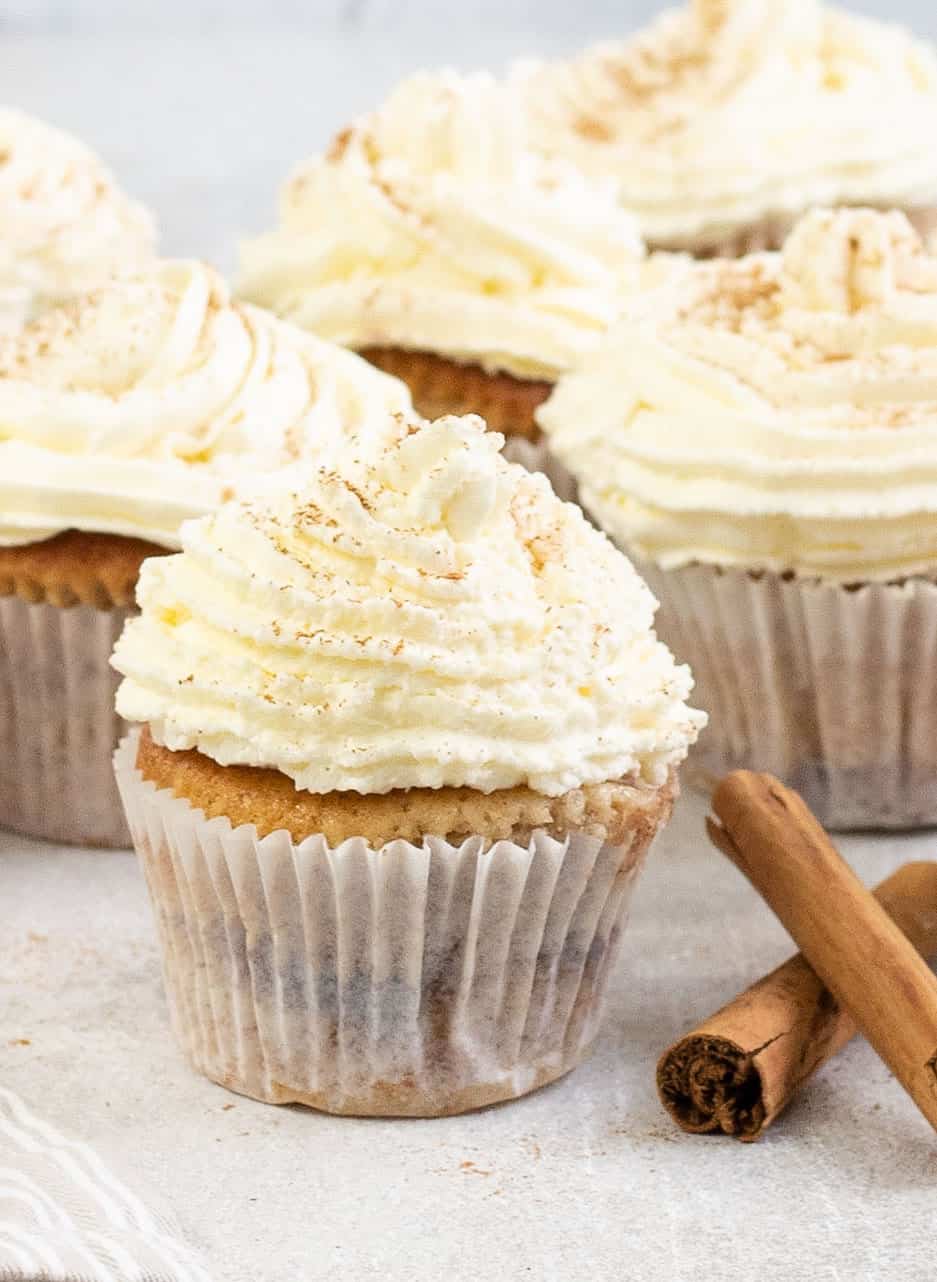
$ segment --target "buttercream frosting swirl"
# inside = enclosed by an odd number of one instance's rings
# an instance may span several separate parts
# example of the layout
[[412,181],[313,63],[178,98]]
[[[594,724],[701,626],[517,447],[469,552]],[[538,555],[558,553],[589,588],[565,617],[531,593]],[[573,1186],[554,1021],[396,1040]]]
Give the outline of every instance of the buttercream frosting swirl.
[[903,214],[860,210],[816,210],[799,222],[781,253],[699,265],[627,323],[579,371],[563,380],[539,416],[552,448],[579,478],[583,501],[617,540],[668,568],[696,561],[807,574],[851,583],[937,573],[937,259],[925,251]]
[[410,410],[407,389],[349,352],[333,347],[255,308],[232,302],[226,284],[213,270],[197,262],[167,261],[128,275],[46,313],[21,332],[0,342],[0,544],[40,540],[67,528],[136,536],[175,548],[181,521],[213,508],[258,473],[290,465],[332,444],[347,432],[366,433],[371,423],[383,424],[388,413]]
[[937,129],[937,61],[931,48],[899,27],[850,14],[813,0],[695,0],[680,9],[669,10],[643,31],[621,42],[602,44],[566,62],[519,65],[514,74],[530,115],[533,136],[544,150],[571,160],[589,174],[617,174],[622,203],[635,212],[650,245],[702,250],[768,219],[788,221],[814,205],[865,204],[909,210],[937,205],[937,153],[931,143]]
[[96,285],[116,271],[139,265],[153,256],[156,229],[151,214],[121,191],[110,172],[93,152],[73,136],[12,108],[0,108],[0,330],[13,331],[43,308]]
[[618,207],[611,185],[588,182],[570,167],[538,157],[527,142],[525,120],[514,91],[485,75],[465,76],[421,74],[403,83],[383,107],[338,137],[329,155],[302,166],[283,189],[278,229],[242,247],[241,293],[329,339],[354,347],[385,345],[424,350],[522,376],[553,378],[593,345],[619,313],[623,295],[641,286],[648,272],[656,282],[665,264],[644,264],[644,251],[633,218]]
[[498,451],[504,440],[476,418],[409,421],[397,417],[381,442],[347,449],[328,467],[308,470],[299,489],[284,485],[183,527],[183,553],[145,562],[137,591],[142,615],[128,624],[115,652],[114,664],[124,676],[117,703],[123,717],[148,722],[155,739],[171,749],[196,748],[223,765],[238,763],[276,768],[310,791],[352,790],[369,794],[410,787],[468,786],[486,792],[526,784],[546,795],[634,774],[659,784],[683,757],[704,718],[684,705],[692,679],[651,632],[655,601],[628,561],[573,506],[558,501],[545,478],[506,462]]

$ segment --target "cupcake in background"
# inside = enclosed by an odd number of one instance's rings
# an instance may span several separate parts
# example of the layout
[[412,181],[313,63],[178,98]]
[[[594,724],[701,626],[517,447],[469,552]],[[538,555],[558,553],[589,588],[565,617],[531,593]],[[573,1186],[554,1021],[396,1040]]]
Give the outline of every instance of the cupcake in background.
[[685,706],[691,678],[652,633],[654,601],[626,559],[541,477],[503,460],[500,437],[476,418],[431,422],[388,419],[385,442],[352,449],[302,480],[184,526],[182,553],[144,563],[138,592],[142,615],[128,624],[115,651],[121,715],[141,724],[116,754],[117,775],[156,911],[174,1028],[194,1067],[234,1090],[271,1102],[299,1102],[336,1113],[428,1116],[459,1112],[530,1092],[574,1067],[595,1037],[630,886],[675,797],[675,773],[703,718]]
[[588,183],[569,166],[536,158],[530,147],[518,98],[487,75],[421,74],[403,83],[382,107],[338,136],[328,155],[301,166],[282,191],[279,227],[242,247],[240,294],[327,338],[351,347],[410,385],[418,411],[430,418],[448,412],[484,414],[491,428],[519,437],[535,434],[533,413],[560,373],[574,366],[618,317],[624,298],[674,268],[668,259],[647,262],[634,220],[617,205],[610,183]]
[[817,205],[863,205],[904,210],[923,233],[937,225],[937,61],[932,48],[900,27],[853,15],[813,0],[693,0],[682,8],[669,10],[633,37],[595,47],[568,61],[520,65],[513,79],[530,115],[532,134],[545,153],[568,159],[590,175],[616,177],[622,203],[636,214],[648,246],[730,257],[762,248],[777,248],[799,215]]
[[407,390],[347,351],[332,347],[256,309],[232,303],[225,285],[212,270],[197,263],[165,262],[113,282],[47,314],[0,344],[0,825],[55,840],[100,845],[130,844],[109,762],[121,728],[112,705],[116,682],[109,666],[110,651],[131,609],[141,560],[177,547],[182,520],[209,511],[254,477],[326,449],[345,431],[367,432],[369,424],[410,409]]
[[937,264],[901,213],[813,211],[798,224],[781,253],[699,264],[654,310],[627,324],[576,374],[563,381],[540,414],[551,450],[575,475],[583,505],[636,561],[661,603],[659,633],[694,669],[699,700],[712,718],[699,755],[715,775],[739,765],[771,771],[799,790],[829,826],[916,826],[937,822]]
[[77,138],[13,108],[0,108],[0,333],[14,332],[41,311],[98,285],[116,272],[141,266],[153,257],[157,233],[150,213],[123,193],[101,160]]

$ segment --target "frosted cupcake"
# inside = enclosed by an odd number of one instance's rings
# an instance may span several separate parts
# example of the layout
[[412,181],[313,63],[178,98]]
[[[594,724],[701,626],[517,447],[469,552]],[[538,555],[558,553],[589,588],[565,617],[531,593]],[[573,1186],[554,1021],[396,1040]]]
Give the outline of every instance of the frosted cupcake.
[[512,435],[534,435],[533,413],[559,375],[590,350],[619,314],[624,297],[675,268],[665,260],[648,263],[633,219],[618,207],[610,184],[587,183],[568,166],[539,159],[530,150],[518,101],[509,89],[482,75],[465,78],[453,74],[420,75],[403,83],[381,109],[338,136],[328,156],[302,166],[283,189],[278,229],[242,247],[241,294],[326,338],[353,348],[409,384],[418,410],[427,417],[472,411],[486,415],[488,426]]
[[117,776],[156,910],[174,1027],[193,1065],[216,1081],[264,1101],[301,1103],[338,1113],[409,1115],[450,1114],[526,1093],[573,1068],[595,1037],[629,887],[675,796],[675,772],[702,720],[684,704],[691,680],[652,633],[654,601],[625,558],[541,477],[506,462],[480,420],[448,418],[432,423],[389,420],[385,446],[347,454],[303,481],[184,526],[182,554],[144,563],[139,586],[141,616],[128,624],[115,651],[121,715],[144,724],[117,752]]
[[0,345],[0,825],[60,841],[104,845],[130,844],[109,762],[121,727],[114,711],[110,652],[133,603],[137,574],[144,557],[177,548],[182,520],[211,510],[255,474],[293,463],[348,431],[366,432],[368,424],[409,408],[407,389],[344,350],[331,347],[255,309],[233,304],[222,281],[209,269],[195,263],[163,263],[53,310]]
[[594,47],[571,61],[521,67],[515,78],[530,113],[532,133],[544,151],[571,160],[587,174],[617,176],[622,203],[636,213],[649,246],[728,256],[778,246],[797,217],[815,205],[866,205],[903,210],[924,230],[934,225],[937,202],[937,63],[932,48],[898,27],[856,16],[811,0],[696,0],[682,8],[668,11],[635,37]]
[[75,137],[11,108],[0,108],[0,332],[14,332],[40,311],[95,286],[119,270],[137,267],[153,257],[156,228],[149,213],[120,190],[113,177],[96,155]]
[[937,259],[925,252],[903,214],[816,211],[801,221],[780,253],[700,265],[656,313],[626,327],[580,373],[563,382],[540,415],[552,449],[577,476],[584,505],[621,546],[633,552],[661,604],[659,631],[679,655],[693,664],[700,700],[712,717],[700,754],[715,774],[738,765],[770,770],[800,790],[828,824],[840,827],[923,825],[937,821],[937,390]]

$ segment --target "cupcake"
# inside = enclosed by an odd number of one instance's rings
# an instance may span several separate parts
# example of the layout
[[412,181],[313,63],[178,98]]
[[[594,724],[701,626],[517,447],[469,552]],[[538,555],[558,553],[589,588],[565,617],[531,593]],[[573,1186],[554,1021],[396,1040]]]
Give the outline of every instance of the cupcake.
[[137,574],[143,559],[177,547],[181,522],[219,505],[244,480],[325,447],[344,431],[366,432],[368,424],[409,408],[407,389],[342,349],[334,348],[257,310],[232,303],[223,282],[209,269],[195,263],[163,263],[121,279],[51,311],[0,344],[0,826],[64,842],[119,846],[130,844],[110,765],[120,726],[113,709],[114,677],[109,665],[110,651],[133,604]]
[[547,396],[556,378],[590,350],[619,314],[624,297],[675,268],[667,259],[648,262],[633,219],[617,205],[611,183],[588,183],[566,164],[538,159],[527,145],[523,114],[512,91],[484,75],[467,76],[421,74],[403,83],[382,108],[338,136],[328,155],[302,166],[283,189],[278,229],[242,246],[241,294],[324,337],[353,348],[409,385],[418,411],[427,417],[468,412],[485,414],[489,427],[519,437],[535,434],[534,409]]
[[695,0],[680,9],[668,10],[646,29],[624,41],[602,44],[566,62],[521,65],[513,78],[526,103],[534,139],[546,153],[567,158],[589,175],[615,175],[623,204],[636,213],[648,246],[731,257],[757,249],[777,248],[799,215],[816,205],[866,205],[904,210],[922,231],[934,227],[937,204],[937,61],[931,48],[897,26],[855,16],[811,0]]
[[121,715],[141,724],[116,753],[116,772],[155,908],[174,1029],[193,1066],[215,1081],[263,1101],[302,1103],[336,1113],[430,1116],[455,1113],[524,1094],[570,1070],[596,1035],[629,887],[675,796],[675,772],[702,719],[684,705],[691,679],[652,633],[654,601],[627,561],[540,477],[501,457],[501,438],[476,418],[409,421],[397,417],[384,436],[277,486],[183,527],[181,554],[145,562],[137,591],[142,614],[127,625],[115,651]]
[[781,252],[698,265],[653,311],[627,323],[580,372],[563,381],[540,414],[552,450],[575,475],[584,506],[621,546],[639,558],[639,568],[660,600],[659,633],[694,668],[699,699],[712,718],[700,750],[702,763],[715,774],[740,765],[772,772],[799,790],[827,824],[838,828],[915,826],[937,822],[937,265],[902,213],[814,211],[798,223]]
[[74,137],[16,110],[3,107],[0,111],[0,332],[14,332],[41,310],[94,287],[118,271],[141,266],[154,256],[155,230],[150,213],[119,190],[112,175],[94,153]]

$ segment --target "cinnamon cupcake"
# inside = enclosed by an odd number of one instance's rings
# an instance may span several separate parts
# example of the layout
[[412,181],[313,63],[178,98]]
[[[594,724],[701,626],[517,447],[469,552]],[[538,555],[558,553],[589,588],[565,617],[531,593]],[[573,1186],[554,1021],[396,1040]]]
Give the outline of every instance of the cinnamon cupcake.
[[247,478],[294,462],[350,431],[365,432],[370,421],[410,407],[406,389],[347,352],[328,345],[253,308],[232,303],[221,279],[197,263],[161,263],[52,310],[0,345],[0,825],[55,840],[100,845],[130,844],[109,762],[121,728],[113,708],[114,681],[109,655],[132,605],[142,559],[177,547],[181,522],[216,507]]
[[676,268],[669,260],[646,261],[634,220],[617,205],[610,183],[589,183],[568,166],[537,158],[528,144],[524,117],[515,94],[486,75],[463,77],[451,74],[418,75],[402,84],[384,106],[337,137],[328,155],[300,167],[282,192],[279,228],[242,246],[241,294],[324,337],[353,348],[409,385],[418,411],[430,418],[448,412],[484,414],[490,427],[518,437],[535,435],[534,412],[557,378],[593,346],[619,314],[624,298]]
[[153,256],[156,236],[153,219],[143,206],[126,197],[99,158],[76,138],[12,108],[0,108],[0,332],[14,332],[45,308],[94,287],[116,272],[145,264]]
[[699,755],[715,775],[738,765],[771,771],[799,790],[827,824],[840,828],[916,826],[937,822],[937,265],[902,214],[853,210],[813,212],[798,223],[782,252],[698,265],[654,310],[626,325],[579,373],[562,382],[540,416],[552,450],[575,475],[584,506],[634,556],[661,604],[659,631],[696,674],[699,699],[712,718]]
[[816,205],[864,205],[904,210],[922,232],[937,224],[937,60],[931,47],[897,26],[853,15],[813,0],[693,0],[680,9],[669,10],[645,29],[624,41],[604,43],[568,61],[521,65],[513,79],[527,106],[532,136],[544,152],[570,160],[588,175],[615,176],[622,203],[636,214],[649,247],[686,250],[698,255],[736,256],[756,249],[777,248],[799,215]]
[[691,680],[651,632],[654,602],[628,562],[540,477],[502,459],[501,438],[476,419],[397,420],[382,443],[349,450],[323,469],[183,527],[181,554],[145,562],[139,582],[140,617],[127,624],[115,653],[120,714],[143,725],[117,751],[117,776],[156,912],[174,1028],[193,1066],[214,1080],[259,1099],[355,1114],[442,1115],[522,1095],[573,1068],[595,1037],[629,887],[675,796],[675,772],[702,720],[684,704]]

